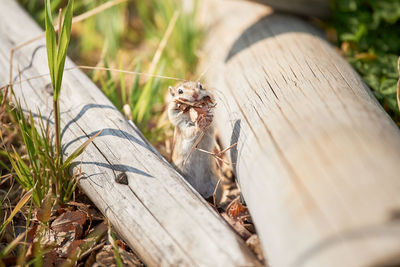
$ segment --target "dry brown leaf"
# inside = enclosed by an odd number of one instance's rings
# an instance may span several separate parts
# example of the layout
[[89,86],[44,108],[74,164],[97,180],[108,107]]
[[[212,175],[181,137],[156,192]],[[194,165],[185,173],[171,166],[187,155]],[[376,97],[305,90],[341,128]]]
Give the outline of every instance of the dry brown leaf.
[[96,262],[96,252],[94,251],[92,251],[87,259],[85,260],[84,267],[89,267],[93,266]]
[[56,214],[60,215],[67,212],[72,211],[70,208],[71,207],[66,207],[63,205],[57,205],[54,207],[58,207],[56,209]]
[[240,220],[233,218],[228,215],[225,212],[220,214],[234,229],[242,238],[244,240],[246,240],[253,234],[247,230],[242,224]]
[[67,249],[67,253],[65,254],[70,255],[71,255],[76,252],[76,250],[80,245],[84,243],[84,241],[82,240],[76,240],[72,241],[69,245]]
[[248,211],[247,207],[246,207],[241,203],[239,199],[236,199],[229,207],[227,211],[228,215],[234,218],[237,218],[241,216],[248,215]]
[[112,245],[107,245],[103,247],[103,248],[96,256],[96,263],[100,266],[108,267],[116,266],[114,256],[115,258],[114,253]]
[[119,246],[121,249],[126,250],[127,249],[127,245],[121,240],[116,240],[115,242],[117,246]]
[[74,206],[78,208],[83,211],[88,211],[91,206],[90,204],[83,203],[72,201],[71,201],[67,203],[67,205],[72,206]]
[[16,265],[17,261],[17,257],[12,255],[10,255],[2,259],[2,264],[3,262],[5,266],[12,266]]
[[124,266],[135,267],[140,267],[144,266],[144,265],[136,255],[127,251],[123,250],[120,248],[119,247],[119,252],[121,256]]
[[[112,245],[107,245],[103,247],[103,248],[96,256],[96,262],[99,266],[108,267],[116,267],[114,250]],[[135,254],[126,251],[120,248],[119,247],[119,251],[121,258],[122,262],[124,266],[133,267],[140,267],[144,266],[144,265]]]
[[56,266],[57,257],[57,253],[55,249],[52,250],[44,255],[43,258],[43,266]]
[[27,235],[26,243],[27,241],[27,243],[31,243],[34,239],[36,234],[36,232],[38,228],[38,226],[36,225],[32,227],[31,227],[28,232]]
[[94,208],[90,208],[89,211],[90,217],[92,220],[93,221],[102,221],[104,220],[104,216],[96,209]]
[[76,223],[73,223],[73,225],[75,229],[75,240],[77,240],[81,238],[83,234],[83,228],[80,224]]
[[76,227],[74,227],[73,223],[77,223],[81,226],[83,226],[88,218],[85,212],[81,211],[73,211],[71,212],[69,211],[64,213],[57,218],[52,222],[51,227],[54,231],[59,232],[66,232],[71,230],[75,230]]
[[61,258],[65,259],[74,252],[77,247],[83,243],[83,242],[80,238],[82,234],[82,230],[80,224],[75,223],[71,226],[75,229],[63,232],[61,231],[57,231],[50,229],[43,234],[39,240],[39,238],[35,239],[35,242],[40,242],[42,246],[49,247],[54,247],[54,251],[56,252],[57,258]]
[[51,191],[49,191],[49,193],[43,200],[40,207],[37,212],[36,214],[36,218],[40,221],[44,223],[47,223],[50,219],[52,211],[52,205],[54,201],[54,199],[51,194]]
[[75,231],[73,230],[65,232],[58,232],[51,229],[50,229],[43,234],[39,240],[38,236],[34,241],[35,242],[40,242],[41,245],[49,247],[52,246],[56,248],[58,258],[59,257],[63,257],[68,254],[67,253],[68,248],[70,244],[74,241],[75,237]]

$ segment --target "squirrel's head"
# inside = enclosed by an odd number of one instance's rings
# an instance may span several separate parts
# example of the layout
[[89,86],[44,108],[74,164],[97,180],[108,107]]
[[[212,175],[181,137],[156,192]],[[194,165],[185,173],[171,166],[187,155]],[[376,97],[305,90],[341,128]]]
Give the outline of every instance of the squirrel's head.
[[169,92],[171,96],[175,99],[179,99],[190,102],[195,102],[200,100],[207,96],[211,98],[211,96],[210,92],[206,90],[200,82],[187,81],[189,82],[184,82],[177,85],[173,87],[169,85]]

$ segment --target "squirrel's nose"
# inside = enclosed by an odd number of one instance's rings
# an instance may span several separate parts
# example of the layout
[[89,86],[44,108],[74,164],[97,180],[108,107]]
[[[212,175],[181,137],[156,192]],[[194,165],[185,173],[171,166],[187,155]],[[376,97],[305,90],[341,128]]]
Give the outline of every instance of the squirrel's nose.
[[200,96],[196,93],[194,93],[193,92],[192,97],[197,100],[197,98]]

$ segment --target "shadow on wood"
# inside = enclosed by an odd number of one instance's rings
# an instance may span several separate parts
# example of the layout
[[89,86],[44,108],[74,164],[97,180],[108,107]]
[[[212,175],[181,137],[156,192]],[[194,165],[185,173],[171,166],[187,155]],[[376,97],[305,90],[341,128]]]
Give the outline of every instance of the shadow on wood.
[[245,1],[221,1],[212,0],[203,2],[205,21],[208,27],[202,69],[209,69],[205,76],[207,86],[214,88],[217,101],[215,121],[224,147],[237,140],[237,150],[231,151],[241,189],[253,219],[266,255],[271,266],[325,266],[365,266],[379,262],[388,257],[400,253],[400,220],[391,220],[392,211],[400,209],[400,131],[376,100],[359,76],[322,36],[321,32],[298,18],[287,15],[275,14],[267,7]]
[[[288,21],[291,21],[292,17],[279,13],[272,13],[271,15],[265,16],[261,18],[246,29],[240,35],[235,41],[229,50],[228,54],[223,62],[227,63],[230,59],[243,50],[247,49],[254,44],[260,41],[264,41],[268,38],[274,38],[278,35],[285,34],[298,34],[302,33],[306,34],[310,33],[310,29],[307,30],[302,28],[298,28],[290,27],[290,22],[288,27],[287,25]],[[312,33],[316,36],[323,38],[322,33],[315,30]],[[285,50],[284,45],[279,49]],[[273,29],[269,29],[270,25],[273,25]],[[247,37],[251,36],[251,38]]]
[[[92,135],[100,130],[105,129],[86,149],[76,162],[74,170],[85,174],[85,178],[80,180],[80,186],[83,190],[108,219],[119,234],[141,258],[147,266],[259,266],[260,264],[241,239],[213,209],[185,181],[155,150],[143,137],[134,125],[130,124],[84,73],[76,68],[65,72],[60,100],[61,114],[61,126],[63,137],[64,152],[69,155]],[[10,50],[16,45],[39,35],[44,31],[18,6],[16,1],[2,0],[0,11],[0,82],[7,83]],[[14,86],[14,91],[24,109],[35,112],[40,108],[40,114],[45,118],[52,119],[52,93],[49,89],[50,79],[49,74]],[[21,80],[49,73],[44,46],[45,40],[41,39],[15,52],[15,66],[22,66]],[[125,180],[122,184],[115,181],[122,174],[126,174]],[[66,69],[76,66],[67,58]],[[15,67],[14,74],[19,71]]]

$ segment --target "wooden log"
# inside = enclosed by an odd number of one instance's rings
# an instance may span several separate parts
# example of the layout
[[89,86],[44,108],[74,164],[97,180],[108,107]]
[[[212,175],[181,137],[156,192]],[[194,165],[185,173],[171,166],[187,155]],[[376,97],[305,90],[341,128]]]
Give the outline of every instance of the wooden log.
[[286,12],[288,13],[306,16],[313,16],[323,18],[327,18],[331,15],[329,4],[329,0],[249,0],[251,1],[260,3],[271,7],[278,11]]
[[237,147],[230,152],[244,197],[260,237],[263,248],[271,266],[325,266],[390,266],[377,264],[400,254],[400,222],[397,218],[400,210],[400,133],[398,128],[377,102],[368,88],[352,68],[322,36],[320,32],[296,17],[273,14],[270,9],[250,2],[214,0],[207,10],[209,27],[205,44],[201,70],[207,70],[204,83],[215,90],[217,105],[215,118],[216,126],[225,147],[237,142]]
[[[81,169],[85,176],[80,181],[80,186],[109,220],[115,229],[148,266],[259,266],[259,263],[238,235],[233,232],[229,226],[190,186],[155,150],[145,139],[134,125],[130,124],[83,72],[77,69],[65,72],[60,102],[61,112],[62,140],[65,153],[69,154],[90,136],[103,129],[102,133],[88,147],[80,158],[76,161],[75,170]],[[0,83],[5,85],[8,81],[9,56],[11,48],[42,33],[42,29],[13,0],[2,0],[0,11]],[[45,118],[50,118],[52,100],[49,74],[41,78],[28,81],[14,86],[14,90],[24,109],[28,109],[36,113],[38,109]],[[45,40],[41,39],[17,51],[15,55],[15,74],[20,65],[22,80],[48,72]],[[115,177],[123,173],[127,174],[128,185],[115,183]],[[68,58],[66,68],[74,67],[73,63]]]

